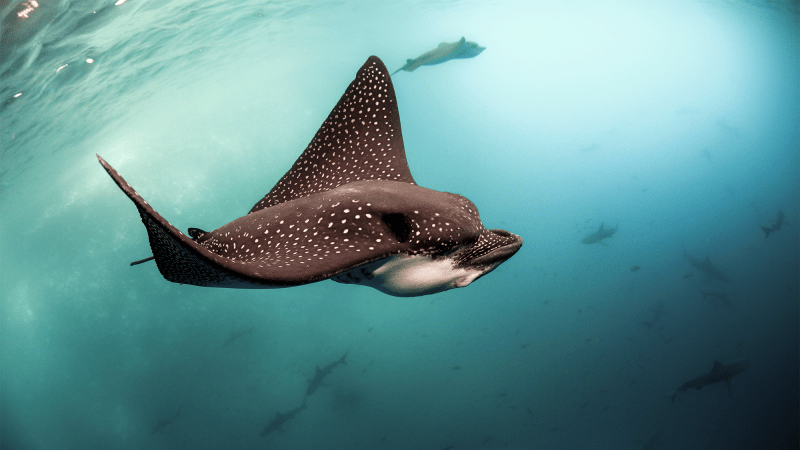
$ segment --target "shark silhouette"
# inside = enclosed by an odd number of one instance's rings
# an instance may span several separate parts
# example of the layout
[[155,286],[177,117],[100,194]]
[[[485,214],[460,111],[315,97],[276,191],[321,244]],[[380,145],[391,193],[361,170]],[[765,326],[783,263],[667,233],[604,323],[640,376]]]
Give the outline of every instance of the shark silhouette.
[[653,317],[650,321],[645,321],[639,322],[646,326],[649,331],[653,325],[657,322],[660,317],[661,313],[665,312],[664,308],[663,307],[663,301],[662,301],[657,304],[656,310]]
[[178,411],[174,415],[164,419],[158,418],[156,423],[154,427],[151,431],[151,434],[155,434],[159,432],[172,423],[180,416],[180,412],[181,408],[179,407]]
[[251,328],[244,330],[233,332],[231,332],[229,336],[223,344],[222,347],[226,347],[234,342],[247,335],[251,334],[255,327],[251,327]]
[[597,231],[586,236],[580,241],[585,244],[599,243],[604,244],[603,239],[611,237],[617,231],[618,227],[606,229],[604,227],[604,223],[602,223]]
[[673,402],[679,393],[684,392],[693,388],[700,390],[704,387],[713,384],[721,382],[725,382],[730,395],[731,391],[731,380],[733,376],[737,375],[747,369],[751,364],[749,359],[742,358],[726,364],[723,364],[718,361],[714,361],[711,371],[690,380],[684,383],[674,392],[668,396]]
[[463,36],[460,40],[452,43],[442,42],[436,49],[429,51],[418,57],[413,59],[408,59],[405,65],[391,74],[391,76],[402,70],[412,72],[419,67],[423,65],[436,65],[454,59],[461,59],[472,58],[480,54],[485,48],[473,42],[467,42]]
[[266,436],[276,431],[280,431],[284,432],[282,425],[289,420],[295,417],[298,413],[307,408],[305,400],[300,407],[296,408],[285,413],[276,412],[275,417],[262,429],[261,436]]
[[313,378],[309,380],[306,393],[306,397],[312,395],[322,384],[324,380],[332,371],[336,367],[342,364],[347,365],[345,359],[347,355],[347,351],[339,360],[332,362],[320,369],[319,366],[316,366],[315,374]]
[[713,292],[709,291],[709,292],[700,289],[701,294],[703,295],[703,299],[714,298],[719,299],[723,305],[733,308],[734,306],[732,302],[728,297],[726,292],[716,293],[718,292]]
[[474,204],[462,196],[417,186],[407,165],[394,90],[387,70],[378,57],[370,56],[311,142],[292,167],[262,200],[258,201],[248,214],[211,232],[190,228],[187,237],[157,213],[113,168],[98,155],[99,162],[138,209],[148,233],[151,249],[159,270],[167,281],[198,286],[240,288],[274,288],[296,286],[329,279],[339,282],[367,285],[394,296],[419,296],[465,286],[488,273],[515,254],[522,245],[522,238],[506,231],[484,228]]
[[690,263],[694,267],[704,274],[707,281],[713,281],[715,280],[723,282],[729,282],[731,279],[715,266],[713,264],[708,256],[703,260],[691,256],[684,251],[684,256]]
[[643,444],[641,450],[657,450],[662,449],[663,436],[663,432],[660,430],[650,436]]
[[771,226],[759,226],[765,233],[765,239],[769,237],[769,235],[774,231],[779,231],[784,224],[788,224],[788,222],[785,222],[785,216],[783,211],[779,209],[779,211]]

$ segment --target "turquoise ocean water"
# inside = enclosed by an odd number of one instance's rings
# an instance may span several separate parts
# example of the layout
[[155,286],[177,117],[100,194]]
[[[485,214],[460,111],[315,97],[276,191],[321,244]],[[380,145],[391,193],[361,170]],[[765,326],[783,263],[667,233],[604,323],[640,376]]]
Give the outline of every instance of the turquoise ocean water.
[[[14,0],[1,3],[0,97],[0,448],[5,449],[710,449],[797,448],[800,354],[798,318],[800,263],[800,8],[797,2],[671,1],[268,1]],[[245,214],[279,179],[302,152],[367,57],[377,54],[392,72],[411,58],[463,36],[487,48],[477,56],[393,76],[410,170],[421,186],[464,195],[476,204],[485,225],[522,235],[523,249],[498,269],[465,288],[423,297],[398,299],[368,288],[325,281],[297,288],[254,291],[183,286],[164,281],[153,262],[131,268],[128,263],[151,255],[145,230],[134,207],[96,161],[100,153],[153,207],[178,228],[214,229]],[[686,381],[741,357],[751,361],[751,367],[724,383],[667,397]],[[300,407],[316,366],[323,367],[347,355],[281,430],[262,437],[260,433],[277,416]],[[730,281],[711,280],[684,255],[702,262],[706,256]],[[602,224],[619,230],[601,244],[580,243]],[[785,214],[785,225],[764,238],[779,211]]]

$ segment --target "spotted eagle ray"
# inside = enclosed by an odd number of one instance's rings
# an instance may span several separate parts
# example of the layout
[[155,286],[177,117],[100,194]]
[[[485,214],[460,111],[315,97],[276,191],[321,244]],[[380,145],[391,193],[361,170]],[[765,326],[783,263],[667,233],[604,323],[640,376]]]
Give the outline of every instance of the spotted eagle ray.
[[484,228],[474,203],[459,195],[422,188],[415,183],[407,164],[395,94],[388,71],[377,56],[368,59],[303,153],[272,189],[246,215],[210,232],[190,227],[186,236],[162,217],[98,154],[100,163],[137,208],[148,233],[152,253],[161,274],[170,282],[209,287],[249,288],[274,288],[296,286],[329,279],[339,282],[367,285],[394,296],[419,296],[465,286],[496,268],[519,250],[523,239],[507,231]]
[[437,48],[427,52],[416,58],[407,60],[406,64],[391,74],[393,75],[402,70],[412,72],[419,67],[423,65],[436,65],[454,59],[461,59],[472,58],[480,54],[485,48],[473,42],[466,42],[464,36],[460,40],[452,43],[444,42],[439,44]]

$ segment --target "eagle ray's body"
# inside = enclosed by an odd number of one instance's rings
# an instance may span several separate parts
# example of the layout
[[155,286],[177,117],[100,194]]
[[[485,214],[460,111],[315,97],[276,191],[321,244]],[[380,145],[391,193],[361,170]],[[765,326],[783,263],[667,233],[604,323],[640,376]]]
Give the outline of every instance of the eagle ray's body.
[[462,196],[428,189],[416,185],[407,165],[394,93],[388,73],[378,57],[371,57],[360,69],[355,79],[301,156],[268,194],[254,206],[248,214],[211,232],[191,228],[187,237],[156,212],[114,169],[98,156],[101,163],[117,184],[136,205],[148,232],[151,248],[159,270],[166,279],[177,283],[211,287],[266,288],[295,286],[331,278],[338,282],[364,284],[396,296],[423,295],[463,286],[489,272],[516,253],[523,241],[520,237],[502,230],[488,230],[483,227],[475,205]]

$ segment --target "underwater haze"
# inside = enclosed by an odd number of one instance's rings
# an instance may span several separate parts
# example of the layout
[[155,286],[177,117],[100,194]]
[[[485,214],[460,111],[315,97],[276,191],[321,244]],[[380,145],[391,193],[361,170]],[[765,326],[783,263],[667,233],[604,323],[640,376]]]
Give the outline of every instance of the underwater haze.
[[[1,4],[0,77],[0,447],[4,450],[93,449],[797,449],[800,357],[800,8],[797,1],[541,1],[413,0],[407,1],[13,0]],[[463,195],[476,204],[485,227],[509,230],[525,239],[519,253],[468,287],[426,296],[399,299],[366,287],[325,281],[285,289],[251,290],[204,288],[167,282],[154,263],[128,264],[153,254],[138,212],[96,160],[100,154],[167,220],[179,228],[213,230],[247,213],[291,167],[370,55],[377,55],[392,73],[420,55],[462,37],[487,49],[477,55],[392,75],[410,170],[419,186]]]

